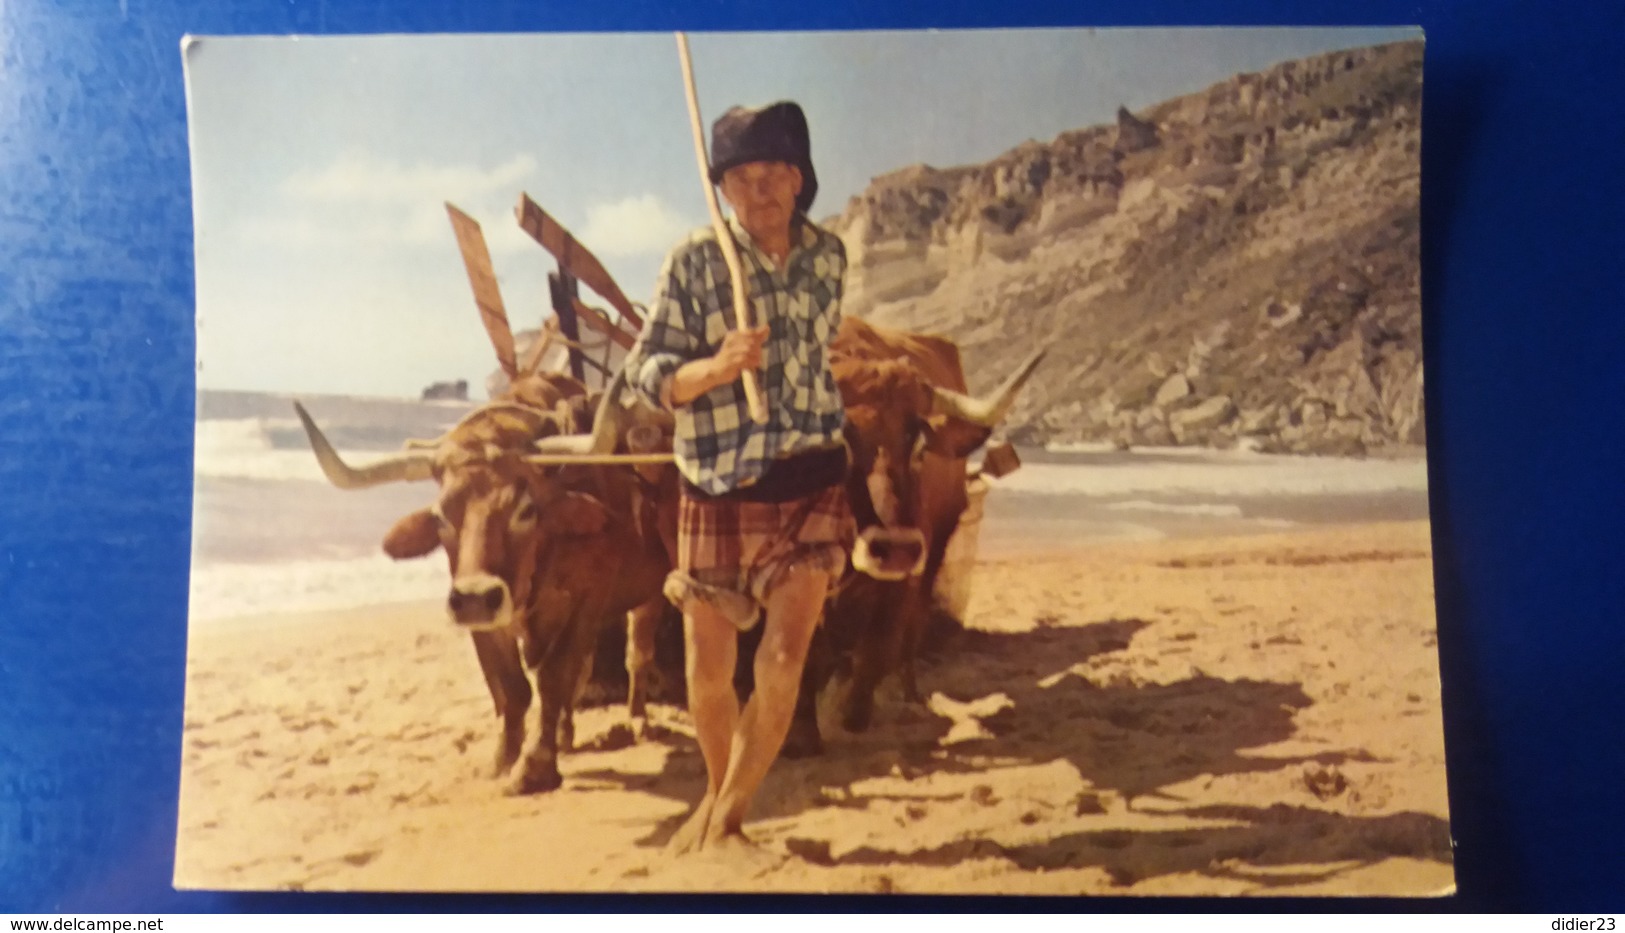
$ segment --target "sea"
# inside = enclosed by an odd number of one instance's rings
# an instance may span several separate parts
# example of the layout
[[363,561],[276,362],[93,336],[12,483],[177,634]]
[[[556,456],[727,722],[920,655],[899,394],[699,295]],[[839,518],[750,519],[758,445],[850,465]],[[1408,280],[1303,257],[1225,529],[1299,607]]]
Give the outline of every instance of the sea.
[[[191,616],[201,622],[439,598],[445,592],[447,568],[442,555],[395,563],[381,552],[381,539],[396,519],[435,500],[431,483],[401,483],[359,491],[339,491],[324,480],[293,409],[294,395],[204,389],[197,405]],[[1420,519],[1428,516],[1426,463],[1422,456],[1376,458],[1305,457],[1189,448],[1118,450],[1101,444],[1018,449],[1022,469],[989,483],[975,545],[983,557],[1018,555],[1092,543],[1266,533],[1312,526]],[[400,450],[406,439],[437,437],[477,403],[309,395],[297,396],[341,453],[353,463]]]

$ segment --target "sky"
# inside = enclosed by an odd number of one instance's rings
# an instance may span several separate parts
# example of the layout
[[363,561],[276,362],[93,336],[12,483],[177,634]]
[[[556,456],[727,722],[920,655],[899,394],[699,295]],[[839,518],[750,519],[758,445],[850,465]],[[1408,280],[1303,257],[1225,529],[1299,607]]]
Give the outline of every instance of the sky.
[[[674,38],[661,34],[335,37],[199,37],[185,51],[195,219],[199,387],[414,398],[431,382],[466,378],[477,398],[496,360],[480,322],[444,205],[452,202],[481,223],[514,329],[536,327],[546,314],[551,257],[517,228],[511,210],[525,191],[599,257],[632,301],[649,302],[663,254],[689,230],[708,223]],[[1068,130],[1111,122],[1119,105],[1135,110],[1240,74],[1316,53],[1420,37],[1409,28],[1317,29],[1125,29],[692,34],[690,44],[704,125],[729,106],[795,99],[807,112],[820,188],[812,217],[835,215],[876,176],[916,163],[945,167],[985,161],[1030,139],[1047,141]]]

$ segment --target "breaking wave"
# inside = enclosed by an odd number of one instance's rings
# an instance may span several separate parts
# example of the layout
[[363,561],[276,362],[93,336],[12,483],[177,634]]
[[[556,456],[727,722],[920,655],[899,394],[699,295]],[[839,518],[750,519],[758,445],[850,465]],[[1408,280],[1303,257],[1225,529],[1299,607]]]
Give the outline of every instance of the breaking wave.
[[239,563],[194,564],[191,579],[191,618],[210,621],[264,613],[331,610],[403,601],[443,598],[449,577],[444,559],[428,559],[398,562],[381,555],[338,560],[301,560],[267,564]]
[[197,476],[230,479],[289,480],[322,481],[322,475],[313,454],[308,450],[279,450],[272,447],[270,431],[275,430],[300,429],[296,420],[290,419],[249,418],[198,422],[196,431],[194,469]]
[[1066,494],[1096,497],[1154,496],[1158,498],[1184,496],[1205,500],[1257,496],[1356,495],[1427,491],[1426,461],[1294,456],[1184,449],[1180,450],[1133,452],[1069,450],[1061,454],[1073,463],[1029,462],[1015,473],[995,482],[998,489],[1039,494]]
[[1187,504],[1158,503],[1145,500],[1129,500],[1107,504],[1104,508],[1115,511],[1138,511],[1189,516],[1223,518],[1240,518],[1243,514],[1242,508],[1235,504],[1211,504],[1207,503]]

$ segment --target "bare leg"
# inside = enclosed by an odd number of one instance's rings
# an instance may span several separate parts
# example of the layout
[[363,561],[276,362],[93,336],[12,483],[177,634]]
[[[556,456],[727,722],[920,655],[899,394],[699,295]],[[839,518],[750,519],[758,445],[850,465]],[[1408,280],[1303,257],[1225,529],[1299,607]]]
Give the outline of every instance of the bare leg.
[[755,691],[741,715],[733,737],[727,772],[718,789],[703,844],[707,846],[741,835],[742,822],[752,800],[784,742],[796,704],[802,670],[811,637],[816,628],[828,588],[828,573],[796,567],[786,574],[768,598],[764,636],[755,661]]
[[834,654],[827,632],[815,628],[805,660],[791,725],[780,755],[786,758],[802,758],[822,754],[823,747],[818,721],[818,696],[831,677],[834,666]]
[[669,843],[670,851],[681,854],[702,847],[715,801],[729,768],[730,745],[739,717],[739,707],[732,681],[736,658],[738,630],[731,622],[703,602],[694,601],[684,616],[686,669],[689,710],[707,772],[707,789],[692,815]]

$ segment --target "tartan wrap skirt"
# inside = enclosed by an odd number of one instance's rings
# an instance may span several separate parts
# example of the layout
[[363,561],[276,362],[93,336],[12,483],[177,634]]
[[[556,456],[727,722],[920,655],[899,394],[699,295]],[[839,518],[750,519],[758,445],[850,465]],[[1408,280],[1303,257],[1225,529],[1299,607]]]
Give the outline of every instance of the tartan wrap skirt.
[[683,489],[679,505],[677,567],[668,575],[663,593],[677,607],[686,611],[691,600],[708,602],[743,632],[753,628],[768,597],[783,574],[795,566],[826,571],[833,594],[843,573],[857,531],[844,486],[836,484],[786,502],[760,502],[704,497]]

